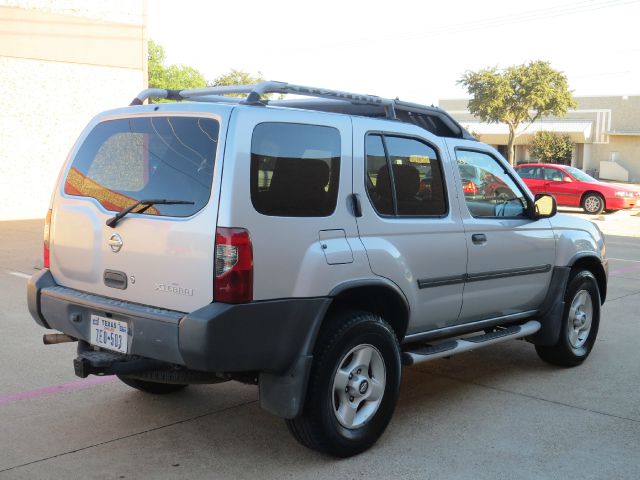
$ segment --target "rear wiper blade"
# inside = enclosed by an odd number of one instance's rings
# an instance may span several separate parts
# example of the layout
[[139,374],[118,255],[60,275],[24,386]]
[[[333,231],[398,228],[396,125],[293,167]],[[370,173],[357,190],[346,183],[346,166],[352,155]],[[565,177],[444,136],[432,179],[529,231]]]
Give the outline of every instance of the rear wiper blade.
[[143,213],[149,208],[154,205],[165,205],[188,204],[192,205],[196,202],[191,201],[160,199],[143,199],[128,207],[106,221],[106,225],[112,228],[115,228],[116,224],[125,216],[130,213],[139,206],[143,206],[145,207],[135,213]]

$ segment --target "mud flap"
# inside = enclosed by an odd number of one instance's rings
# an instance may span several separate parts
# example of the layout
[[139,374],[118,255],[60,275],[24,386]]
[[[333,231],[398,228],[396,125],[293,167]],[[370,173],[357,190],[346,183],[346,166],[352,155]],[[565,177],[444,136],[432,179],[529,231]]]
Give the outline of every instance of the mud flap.
[[260,373],[259,380],[259,392],[260,406],[267,411],[277,416],[288,419],[292,419],[301,414],[305,399],[306,388],[313,359],[312,355],[305,355],[298,358],[289,371],[282,375],[278,375],[267,373]]
[[564,298],[566,287],[571,269],[570,267],[555,267],[553,271],[552,277],[547,295],[539,311],[539,315],[536,319],[540,322],[542,326],[540,330],[534,334],[526,338],[526,340],[536,345],[545,346],[555,345],[558,340],[563,318],[565,305]]

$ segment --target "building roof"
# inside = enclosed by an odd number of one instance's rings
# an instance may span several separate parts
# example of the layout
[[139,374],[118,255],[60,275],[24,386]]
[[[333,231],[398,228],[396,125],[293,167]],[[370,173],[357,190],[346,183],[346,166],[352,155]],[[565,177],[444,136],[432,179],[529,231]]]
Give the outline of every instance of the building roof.
[[[586,143],[591,142],[593,123],[592,121],[573,121],[538,121],[528,126],[522,124],[517,130],[518,135],[516,139],[516,144],[525,144],[529,143],[535,134],[543,131],[552,132],[569,135],[572,141],[580,143]],[[493,144],[506,144],[508,136],[509,130],[507,125],[503,123],[486,123],[474,121],[467,121],[461,120],[460,124],[473,134],[477,134],[482,136],[482,141]]]

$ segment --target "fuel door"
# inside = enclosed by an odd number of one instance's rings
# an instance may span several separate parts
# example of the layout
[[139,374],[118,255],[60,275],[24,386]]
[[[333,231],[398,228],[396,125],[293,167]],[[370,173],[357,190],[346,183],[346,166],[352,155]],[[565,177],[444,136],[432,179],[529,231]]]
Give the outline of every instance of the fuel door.
[[319,231],[319,238],[320,246],[325,256],[327,263],[331,265],[353,263],[353,253],[346,237],[345,231],[341,229],[334,229],[332,230],[323,230]]

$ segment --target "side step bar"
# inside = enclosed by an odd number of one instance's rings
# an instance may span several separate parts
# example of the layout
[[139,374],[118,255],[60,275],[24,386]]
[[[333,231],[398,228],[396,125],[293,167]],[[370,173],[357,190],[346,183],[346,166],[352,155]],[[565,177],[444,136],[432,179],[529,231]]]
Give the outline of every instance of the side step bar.
[[403,365],[407,366],[457,354],[508,340],[525,337],[534,334],[542,327],[538,321],[532,320],[520,325],[514,325],[501,330],[492,331],[486,334],[446,341],[431,345],[424,346],[417,349],[402,353],[402,361]]

